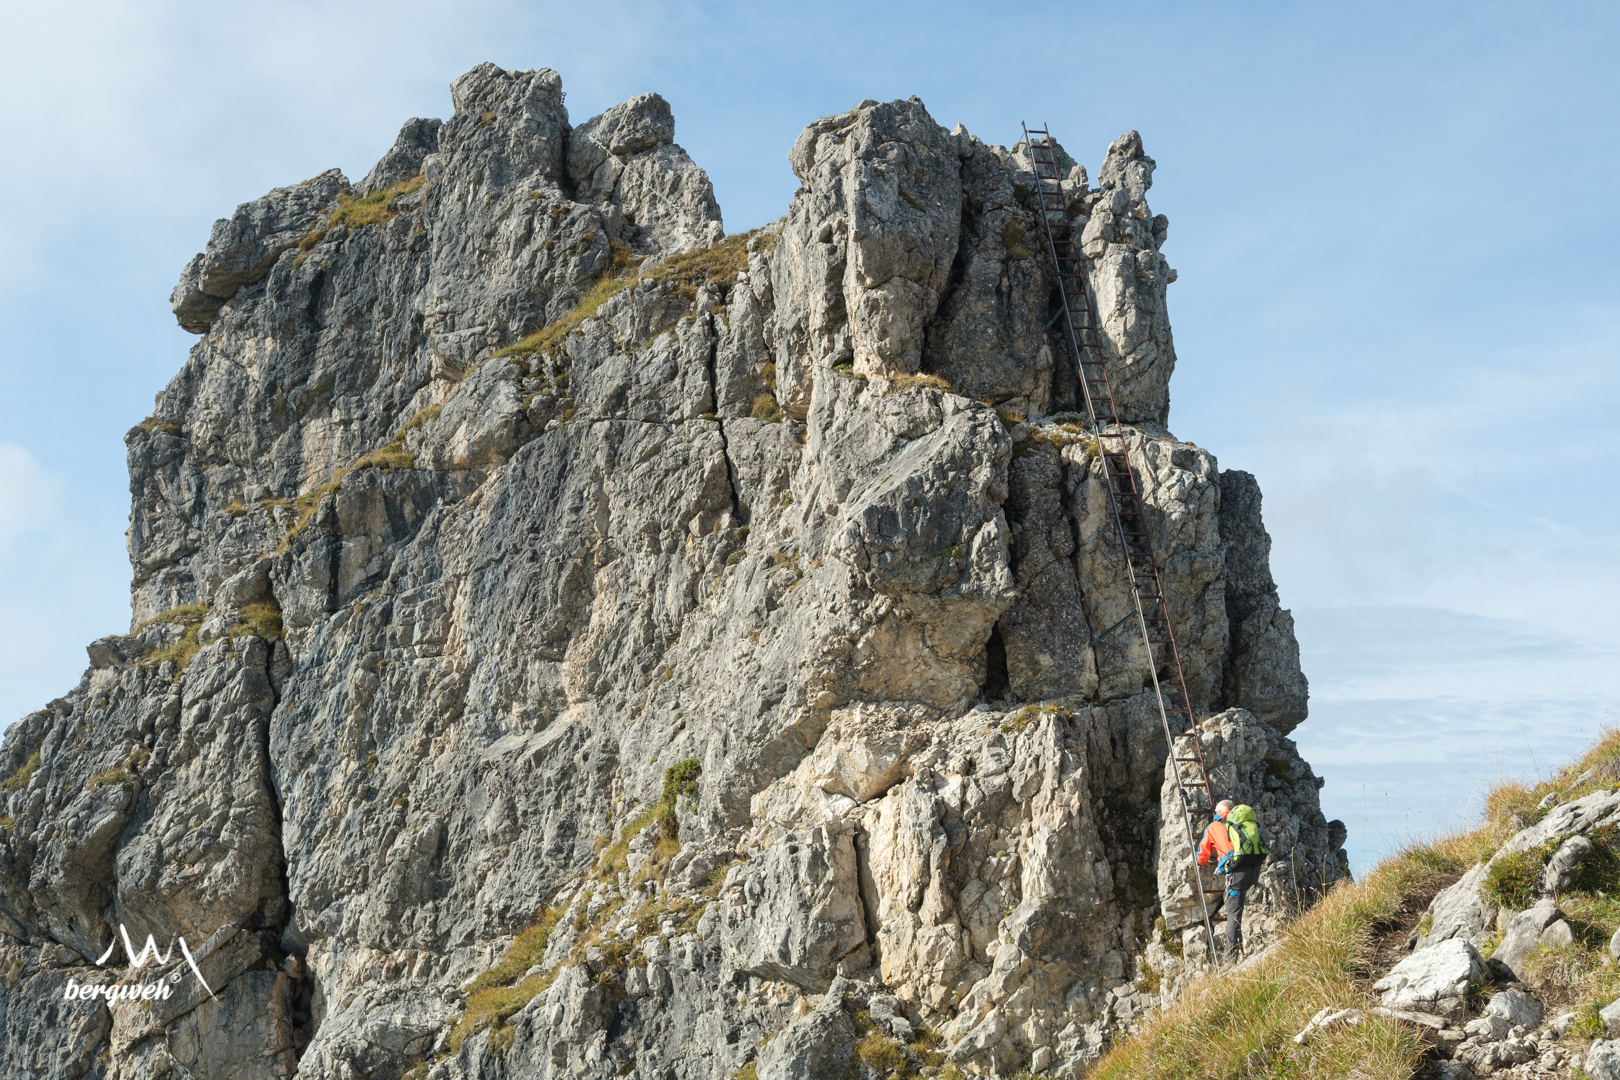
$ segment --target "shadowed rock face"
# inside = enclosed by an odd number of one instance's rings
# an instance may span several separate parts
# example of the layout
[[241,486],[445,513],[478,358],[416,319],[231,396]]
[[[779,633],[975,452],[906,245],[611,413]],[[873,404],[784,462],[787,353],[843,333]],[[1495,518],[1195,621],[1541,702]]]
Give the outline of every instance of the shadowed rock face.
[[[725,241],[710,181],[677,144],[669,104],[644,94],[571,128],[558,75],[483,66],[455,81],[450,120],[413,120],[362,183],[332,171],[240,207],[182,273],[173,310],[199,342],[129,443],[134,624],[130,635],[96,642],[78,688],[10,728],[0,753],[1,1072],[46,1076],[393,1078],[421,1063],[428,1077],[725,1077],[759,1054],[760,1076],[843,1075],[856,1037],[939,1032],[938,1053],[979,1070],[1077,1075],[1154,1001],[1144,964],[1187,924],[1173,830],[1160,818],[1166,756],[1142,650],[1128,629],[1093,639],[1131,609],[1094,443],[1072,416],[1074,365],[1046,334],[1053,299],[1025,155],[937,125],[919,101],[871,102],[809,126],[788,155],[802,186],[782,220]],[[1062,157],[1122,415],[1126,416],[1193,696],[1221,714],[1205,742],[1279,845],[1310,851],[1315,869],[1253,903],[1264,921],[1343,873],[1342,828],[1322,822],[1311,774],[1284,736],[1306,713],[1296,645],[1270,576],[1256,484],[1165,429],[1174,356],[1165,309],[1164,221],[1144,201],[1154,166],[1133,132],[1111,146],[1092,189],[1084,168]],[[110,980],[123,954],[95,967],[121,925],[135,940],[207,942],[211,989],[159,1010],[57,1000],[67,980]],[[644,829],[671,765],[689,759],[702,775]],[[525,937],[500,975],[469,986],[547,909],[545,945]],[[496,1009],[483,990],[520,981]]]

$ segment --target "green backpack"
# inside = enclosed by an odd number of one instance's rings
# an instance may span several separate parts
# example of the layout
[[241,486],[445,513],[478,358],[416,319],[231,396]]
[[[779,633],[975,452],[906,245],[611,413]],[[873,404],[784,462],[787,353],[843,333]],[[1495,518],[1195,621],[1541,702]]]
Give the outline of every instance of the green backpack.
[[1229,839],[1233,845],[1234,857],[1246,855],[1265,855],[1269,850],[1260,835],[1257,816],[1253,808],[1247,805],[1237,805],[1229,812],[1225,819]]

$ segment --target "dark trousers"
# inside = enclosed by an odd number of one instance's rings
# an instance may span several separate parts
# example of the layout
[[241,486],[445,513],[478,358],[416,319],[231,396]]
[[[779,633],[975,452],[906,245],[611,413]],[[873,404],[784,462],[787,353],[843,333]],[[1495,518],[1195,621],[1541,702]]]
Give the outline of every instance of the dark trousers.
[[1259,866],[1235,869],[1228,877],[1225,891],[1224,904],[1227,919],[1225,937],[1225,953],[1228,960],[1235,959],[1241,947],[1242,939],[1241,919],[1247,892],[1258,880]]

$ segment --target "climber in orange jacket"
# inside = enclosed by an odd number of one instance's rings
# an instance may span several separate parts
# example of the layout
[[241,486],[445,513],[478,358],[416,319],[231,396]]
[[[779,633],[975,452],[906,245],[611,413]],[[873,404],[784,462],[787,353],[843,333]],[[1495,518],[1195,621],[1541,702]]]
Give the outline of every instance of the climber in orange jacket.
[[1214,819],[1206,829],[1197,854],[1197,861],[1200,866],[1215,864],[1217,872],[1228,876],[1223,898],[1227,919],[1225,941],[1225,960],[1229,963],[1240,957],[1242,946],[1241,923],[1247,892],[1258,881],[1259,867],[1266,859],[1267,846],[1261,836],[1255,811],[1247,805],[1236,806],[1229,800],[1223,800],[1214,807]]
[[1218,865],[1222,857],[1233,848],[1224,819],[1233,806],[1231,800],[1223,800],[1216,806],[1213,820],[1205,831],[1197,852],[1197,861],[1199,866]]

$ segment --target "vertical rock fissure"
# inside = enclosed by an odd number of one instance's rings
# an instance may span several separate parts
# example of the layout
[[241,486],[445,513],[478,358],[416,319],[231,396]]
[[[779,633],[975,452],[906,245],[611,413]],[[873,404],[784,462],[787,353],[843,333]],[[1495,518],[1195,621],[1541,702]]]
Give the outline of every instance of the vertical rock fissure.
[[1084,412],[1084,403],[1080,389],[1077,363],[1061,329],[1054,331],[1064,311],[1058,288],[1054,287],[1049,293],[1046,328],[1043,332],[1045,342],[1053,357],[1051,398],[1054,412]]
[[[1084,478],[1074,479],[1072,466],[1066,455],[1060,452],[1058,456],[1059,483],[1057,492],[1060,511],[1070,532],[1074,555],[1066,561],[1074,574],[1076,591],[1080,601],[1082,615],[1087,621],[1087,631],[1088,649],[1091,635],[1097,632],[1090,626],[1086,591],[1080,569],[1080,563],[1084,553],[1083,535],[1075,504],[1074,494],[1079,484],[1084,482]],[[1089,471],[1089,455],[1086,462]]]
[[310,281],[309,290],[309,298],[306,305],[305,312],[306,316],[313,325],[319,326],[319,307],[327,277],[326,269],[322,268],[317,270]]
[[989,702],[1006,700],[1010,695],[1010,676],[1008,668],[1005,645],[999,623],[992,625],[985,647],[986,665],[985,679],[981,687],[981,696],[984,701]]
[[[329,535],[322,533],[322,539],[327,545],[327,568],[328,578],[327,583],[326,612],[334,613],[340,608],[341,594],[341,568],[342,546],[341,540],[335,534]],[[332,495],[332,514],[336,517],[336,494]]]
[[862,916],[866,943],[871,953],[871,965],[880,966],[879,946],[877,931],[879,920],[877,891],[871,868],[869,834],[858,825],[854,833],[854,845],[856,857],[855,883]]
[[[287,934],[293,916],[292,898],[284,838],[285,811],[283,801],[275,783],[270,740],[271,721],[283,698],[277,684],[276,665],[277,641],[261,638],[265,645],[264,673],[270,696],[270,705],[256,729],[260,762],[274,815],[274,842],[277,849],[276,864],[277,886],[280,891],[282,907],[280,924],[266,929],[274,929],[281,950],[303,962],[305,956]],[[307,967],[300,976],[287,972],[293,984],[289,1004],[295,1031],[299,1025],[298,1017],[303,1016],[308,1026],[302,1039],[293,1037],[291,1049],[296,1064],[313,1038],[319,1022],[313,1011],[313,990]],[[270,597],[278,611],[282,607],[272,588]]]
[[713,409],[725,464],[731,509],[733,520],[740,525],[747,523],[738,492],[736,469],[732,458],[725,428],[725,420],[721,417],[717,373],[719,342],[719,329],[714,316],[710,315],[710,339],[706,362],[711,405]]
[[947,309],[966,277],[967,267],[973,247],[968,241],[969,236],[976,234],[979,212],[975,210],[972,199],[968,199],[959,162],[957,176],[959,184],[964,188],[958,224],[957,243],[946,282],[932,316],[925,327],[920,370],[931,373],[936,366],[931,361],[938,350],[934,339],[937,327],[942,325]]

